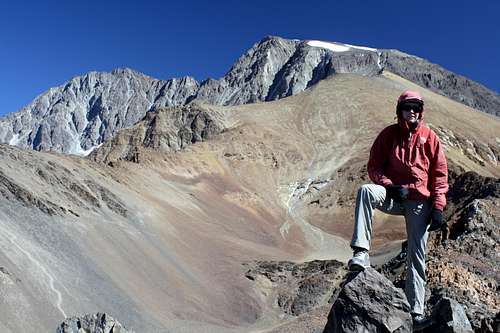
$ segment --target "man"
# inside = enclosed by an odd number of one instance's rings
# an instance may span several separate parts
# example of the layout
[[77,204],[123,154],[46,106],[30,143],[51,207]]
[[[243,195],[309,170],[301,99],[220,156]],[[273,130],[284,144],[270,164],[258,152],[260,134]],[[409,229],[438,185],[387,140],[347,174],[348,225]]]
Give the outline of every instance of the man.
[[388,126],[378,135],[371,148],[368,166],[368,173],[374,184],[363,185],[358,191],[355,214],[355,226],[351,246],[354,252],[353,258],[348,261],[348,268],[353,271],[362,270],[370,265],[368,252],[372,235],[373,212],[375,208],[392,215],[404,215],[406,222],[407,240],[407,268],[405,292],[410,305],[415,326],[421,325],[424,321],[425,279],[425,255],[428,236],[428,232],[440,229],[443,223],[443,210],[446,204],[446,193],[448,189],[447,164],[442,146],[436,134],[423,124],[424,108],[424,101],[418,92],[406,91],[398,98],[396,110],[398,123]]

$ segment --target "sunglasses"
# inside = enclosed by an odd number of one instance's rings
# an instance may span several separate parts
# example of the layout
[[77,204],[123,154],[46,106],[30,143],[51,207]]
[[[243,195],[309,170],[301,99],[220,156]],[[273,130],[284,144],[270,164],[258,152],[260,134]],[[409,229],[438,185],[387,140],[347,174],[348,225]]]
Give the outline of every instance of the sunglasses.
[[412,110],[416,113],[421,113],[423,109],[421,108],[423,107],[417,104],[413,104],[413,103],[411,104],[404,104],[400,107],[402,111],[408,111],[408,112]]

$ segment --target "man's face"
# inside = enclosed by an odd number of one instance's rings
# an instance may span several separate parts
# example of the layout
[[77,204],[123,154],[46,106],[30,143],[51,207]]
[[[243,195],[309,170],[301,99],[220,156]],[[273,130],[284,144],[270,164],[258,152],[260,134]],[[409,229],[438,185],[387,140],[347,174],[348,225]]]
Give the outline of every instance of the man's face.
[[419,121],[420,115],[422,111],[422,106],[416,103],[415,103],[409,102],[411,103],[405,103],[405,104],[401,106],[402,116],[405,121],[409,123],[415,123]]
[[403,119],[409,123],[415,123],[417,122],[420,115],[421,114],[416,112],[412,109],[408,110],[402,110],[402,113]]

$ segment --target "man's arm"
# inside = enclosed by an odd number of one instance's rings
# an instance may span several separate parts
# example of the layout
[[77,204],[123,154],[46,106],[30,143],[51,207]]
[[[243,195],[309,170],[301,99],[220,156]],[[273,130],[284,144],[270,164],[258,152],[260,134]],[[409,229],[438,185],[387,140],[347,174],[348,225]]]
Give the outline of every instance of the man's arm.
[[389,132],[388,128],[386,128],[378,135],[373,144],[370,151],[370,156],[367,167],[369,176],[372,181],[376,184],[384,186],[388,186],[392,184],[392,182],[385,174],[385,167],[387,159],[389,155],[391,146],[388,145],[393,143],[388,136]]
[[446,194],[448,190],[448,172],[447,161],[443,149],[442,145],[438,137],[434,134],[434,138],[432,148],[432,155],[429,173],[430,180],[431,186],[431,195],[433,199],[433,207],[441,211],[442,211],[446,205]]

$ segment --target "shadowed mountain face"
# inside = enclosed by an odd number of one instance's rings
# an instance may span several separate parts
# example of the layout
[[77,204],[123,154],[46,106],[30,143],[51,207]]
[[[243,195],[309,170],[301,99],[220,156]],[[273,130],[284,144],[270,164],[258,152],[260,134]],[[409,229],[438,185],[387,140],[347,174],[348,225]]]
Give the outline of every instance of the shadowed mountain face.
[[380,50],[334,43],[288,40],[277,37],[267,37],[256,44],[238,59],[225,76],[217,80],[208,79],[200,83],[190,77],[161,80],[155,79],[129,69],[119,69],[109,73],[92,72],[72,79],[60,87],[52,88],[38,97],[23,109],[0,119],[0,142],[41,151],[53,151],[87,156],[97,146],[110,139],[121,129],[134,125],[149,112],[159,108],[184,105],[194,100],[215,105],[235,105],[274,100],[297,94],[329,76],[344,73],[355,73],[373,77],[385,71],[394,73],[426,88],[476,109],[499,116],[500,96],[477,83],[448,71],[423,59],[393,50]]
[[[354,194],[358,186],[367,180],[365,166],[369,148],[378,132],[394,121],[394,104],[402,89],[419,89],[415,84],[390,73],[372,77],[350,74],[336,75],[299,94],[273,102],[224,107],[191,104],[186,107],[158,109],[96,150],[89,158],[38,152],[0,144],[0,331],[5,332],[53,331],[66,317],[87,313],[105,312],[116,318],[126,327],[139,332],[182,331],[246,332],[264,329],[282,321],[282,312],[245,276],[249,263],[256,261],[303,261],[311,259],[334,259],[344,262],[350,254],[348,243],[352,229]],[[427,90],[421,90],[427,106],[426,122],[442,134],[448,158],[458,169],[473,170],[485,176],[499,177],[498,148],[500,125],[496,117],[482,113]],[[390,252],[404,236],[404,225],[400,219],[377,216],[375,248]],[[294,304],[304,304],[290,296]]]

